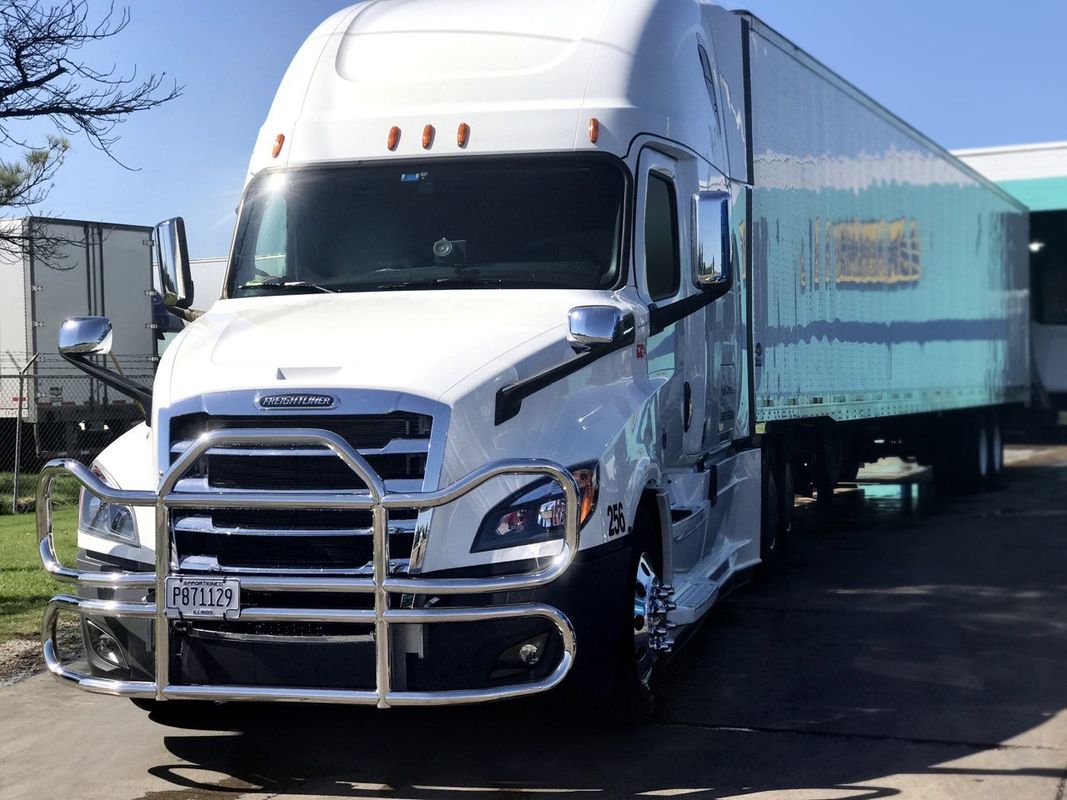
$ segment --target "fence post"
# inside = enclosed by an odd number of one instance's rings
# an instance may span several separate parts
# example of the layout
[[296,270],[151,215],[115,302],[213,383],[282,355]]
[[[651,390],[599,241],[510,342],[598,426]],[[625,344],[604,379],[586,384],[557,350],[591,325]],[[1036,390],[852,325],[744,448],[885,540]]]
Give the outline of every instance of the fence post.
[[22,405],[25,398],[24,387],[24,381],[26,373],[35,362],[40,354],[34,354],[24,367],[19,370],[19,378],[18,405],[15,426],[15,442],[14,465],[12,496],[12,514],[17,514],[17,505],[18,491],[21,463],[21,441]]

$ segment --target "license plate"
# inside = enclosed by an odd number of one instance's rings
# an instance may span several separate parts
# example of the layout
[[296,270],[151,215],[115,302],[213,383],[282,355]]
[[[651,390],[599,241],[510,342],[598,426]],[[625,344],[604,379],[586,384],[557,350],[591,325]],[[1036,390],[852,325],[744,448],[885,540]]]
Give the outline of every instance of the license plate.
[[166,578],[165,591],[165,610],[168,617],[175,618],[219,618],[234,619],[240,616],[240,584],[237,578],[225,578],[178,576],[174,576]]

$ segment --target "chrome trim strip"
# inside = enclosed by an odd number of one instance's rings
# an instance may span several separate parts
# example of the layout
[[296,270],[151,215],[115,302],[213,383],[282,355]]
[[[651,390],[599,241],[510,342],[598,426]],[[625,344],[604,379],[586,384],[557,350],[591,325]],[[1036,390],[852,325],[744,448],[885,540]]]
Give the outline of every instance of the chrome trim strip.
[[[170,532],[171,508],[364,508],[372,510],[373,560],[371,577],[239,576],[243,589],[265,591],[372,593],[373,609],[246,608],[241,610],[241,620],[373,624],[377,683],[373,691],[275,687],[171,685],[169,675],[170,623],[161,604],[93,600],[60,595],[48,602],[42,623],[45,662],[55,677],[90,691],[167,700],[186,699],[267,700],[368,704],[380,707],[484,702],[546,691],[561,682],[573,664],[576,648],[573,626],[559,609],[536,603],[481,607],[391,608],[390,594],[477,594],[538,588],[556,579],[569,568],[578,550],[578,486],[568,470],[552,462],[533,459],[503,460],[486,465],[448,487],[427,492],[391,492],[362,455],[336,434],[321,429],[224,429],[205,433],[164,472],[157,493],[112,490],[78,462],[57,460],[47,463],[38,488],[37,521],[40,551],[44,567],[62,580],[88,586],[156,588],[156,598],[163,597],[166,579],[176,567]],[[536,572],[480,579],[397,577],[391,575],[389,553],[389,510],[401,508],[427,510],[452,502],[497,476],[514,475],[546,475],[561,486],[568,504],[561,552]],[[534,682],[482,689],[417,692],[392,690],[391,625],[504,620],[536,616],[554,623],[563,645],[559,663],[549,676]],[[72,474],[88,491],[114,503],[156,507],[156,567],[154,573],[88,573],[64,567],[57,559],[53,542],[50,494],[53,481],[62,473]],[[270,445],[315,444],[324,446],[345,463],[368,488],[367,492],[308,493],[304,492],[181,492],[174,489],[197,458],[213,447],[256,442]],[[155,680],[151,682],[99,679],[70,670],[61,660],[56,643],[56,616],[63,610],[107,616],[154,618]]]
[[246,632],[223,631],[192,627],[187,634],[195,638],[225,641],[252,642],[274,644],[373,644],[373,634],[335,635],[316,636],[310,635],[263,634]]
[[[257,528],[233,526],[215,526],[207,516],[185,516],[176,522],[174,528],[179,531],[212,535],[230,535],[276,537],[371,537],[373,531],[373,527],[355,528],[294,529]],[[389,534],[414,533],[416,525],[416,520],[390,520]]]
[[[207,451],[204,455],[246,456],[322,457],[330,454],[326,448],[275,448],[267,447],[255,448],[251,447],[241,448],[219,447]],[[419,455],[427,453],[429,449],[429,439],[393,439],[383,448],[358,448],[357,452],[365,456],[392,455]],[[172,444],[170,451],[172,455],[177,455],[186,451],[193,444],[193,440],[184,440]],[[231,428],[230,430],[256,430],[252,429]]]

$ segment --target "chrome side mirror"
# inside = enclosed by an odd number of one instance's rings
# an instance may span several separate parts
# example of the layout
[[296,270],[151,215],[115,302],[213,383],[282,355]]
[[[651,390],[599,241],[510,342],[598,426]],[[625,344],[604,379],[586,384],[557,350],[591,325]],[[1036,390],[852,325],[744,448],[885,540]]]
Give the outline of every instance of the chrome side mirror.
[[693,198],[693,259],[696,283],[701,289],[725,291],[732,282],[731,267],[730,206],[731,198],[729,193],[718,191],[696,193]]
[[164,304],[169,307],[189,308],[193,301],[193,289],[184,222],[180,216],[160,223],[156,226],[153,238],[153,245],[157,277]]
[[61,326],[58,337],[58,349],[61,354],[67,355],[110,354],[112,343],[112,323],[107,317],[97,316],[67,318]]
[[581,306],[570,309],[568,316],[568,329],[567,342],[577,351],[587,350],[596,345],[619,344],[628,336],[632,339],[634,331],[633,315],[613,306],[603,305],[601,306]]

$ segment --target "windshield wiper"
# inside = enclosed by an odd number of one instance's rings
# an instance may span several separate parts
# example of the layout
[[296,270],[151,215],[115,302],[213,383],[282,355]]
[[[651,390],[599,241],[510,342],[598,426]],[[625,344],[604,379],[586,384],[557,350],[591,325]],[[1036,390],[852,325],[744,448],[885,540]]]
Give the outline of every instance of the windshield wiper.
[[286,281],[280,278],[272,278],[262,281],[244,283],[237,288],[242,290],[253,289],[262,289],[260,288],[287,290],[291,289],[304,290],[308,289],[325,293],[337,293],[336,290],[305,281]]
[[411,280],[382,283],[375,286],[375,290],[384,290],[418,288],[435,288],[444,286],[459,288],[500,288],[505,279],[498,277],[482,277],[475,275],[455,275],[426,280]]

